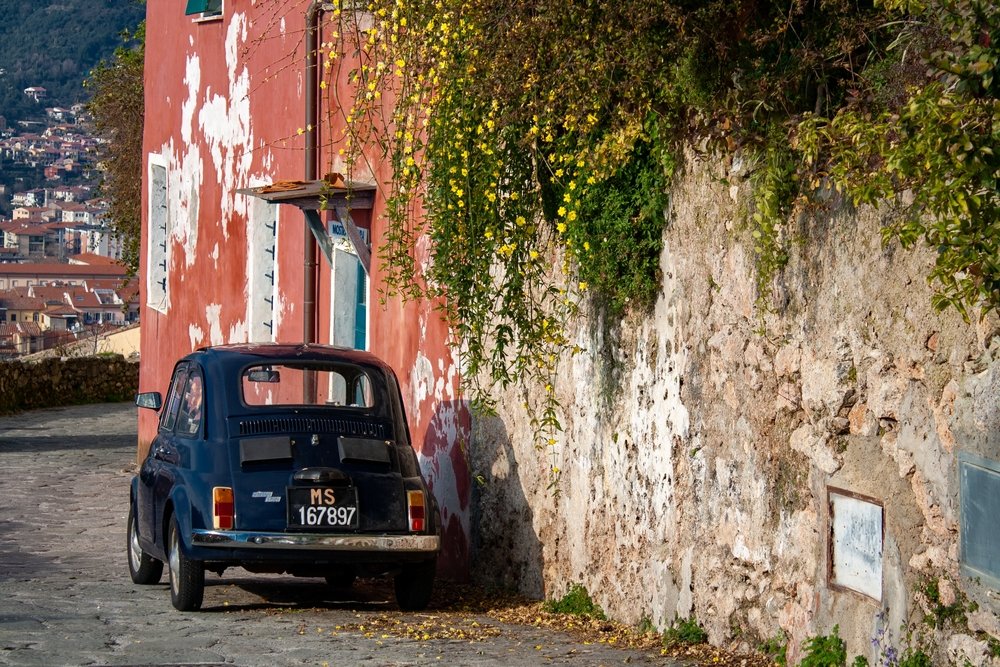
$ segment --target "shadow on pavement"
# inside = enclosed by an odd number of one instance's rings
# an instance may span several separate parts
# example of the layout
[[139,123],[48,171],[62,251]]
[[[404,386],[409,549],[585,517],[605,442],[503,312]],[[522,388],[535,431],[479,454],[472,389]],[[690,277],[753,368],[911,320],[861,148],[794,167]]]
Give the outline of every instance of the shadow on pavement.
[[[47,452],[59,450],[78,449],[105,449],[124,448],[133,451],[136,446],[136,436],[116,434],[110,435],[60,435],[42,434],[29,436],[21,435],[10,437],[6,435],[4,430],[0,427],[0,452],[22,453],[27,452]],[[24,429],[18,429],[19,433],[23,433]]]
[[[357,612],[398,612],[391,578],[359,579],[350,588],[333,588],[322,579],[299,577],[239,574],[231,577],[207,575],[202,613],[225,613],[259,611],[275,613],[292,610],[336,609]],[[484,614],[493,611],[522,607],[534,601],[516,594],[467,584],[459,584],[449,581],[438,581],[427,613],[446,612]],[[169,605],[168,574],[164,573],[162,582],[156,587],[163,591],[164,605]]]

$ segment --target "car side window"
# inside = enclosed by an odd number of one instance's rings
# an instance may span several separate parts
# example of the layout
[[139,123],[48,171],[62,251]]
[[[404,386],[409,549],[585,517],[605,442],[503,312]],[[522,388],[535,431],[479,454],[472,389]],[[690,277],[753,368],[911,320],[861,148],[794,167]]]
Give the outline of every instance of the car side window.
[[162,413],[160,426],[161,430],[172,430],[176,421],[181,401],[182,390],[184,389],[188,374],[188,368],[185,366],[178,368],[175,372],[167,398],[166,409]]
[[189,375],[180,406],[177,428],[178,433],[186,435],[194,435],[200,432],[203,419],[203,409],[204,397],[202,376],[196,371],[192,371]]

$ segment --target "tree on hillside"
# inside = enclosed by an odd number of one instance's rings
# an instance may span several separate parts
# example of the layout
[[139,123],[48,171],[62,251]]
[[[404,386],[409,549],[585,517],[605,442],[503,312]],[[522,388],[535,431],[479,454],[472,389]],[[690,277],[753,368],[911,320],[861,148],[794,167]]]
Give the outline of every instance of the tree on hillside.
[[101,62],[91,73],[85,84],[93,93],[88,109],[93,115],[97,133],[107,140],[102,149],[102,169],[105,177],[100,191],[109,201],[109,211],[112,227],[123,243],[123,257],[131,276],[138,272],[141,216],[141,178],[144,105],[144,85],[143,78],[145,35],[144,21],[135,31],[123,33],[123,45],[117,48],[111,60]]

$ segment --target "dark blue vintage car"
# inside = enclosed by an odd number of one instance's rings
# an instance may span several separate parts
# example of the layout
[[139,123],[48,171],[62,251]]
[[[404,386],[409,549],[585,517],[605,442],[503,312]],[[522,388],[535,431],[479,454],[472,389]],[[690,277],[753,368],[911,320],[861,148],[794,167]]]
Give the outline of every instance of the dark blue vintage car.
[[159,411],[159,430],[131,486],[128,522],[128,559],[132,581],[140,585],[159,582],[164,562],[168,564],[172,604],[179,610],[198,610],[203,602],[205,570],[222,574],[227,567],[240,566],[249,571],[324,577],[330,586],[349,587],[356,576],[393,575],[398,606],[407,610],[423,609],[430,601],[440,543],[438,508],[421,474],[411,443],[397,380],[390,367],[370,353],[319,345],[251,344],[202,348],[176,364],[165,401],[157,391],[137,395],[137,405]]

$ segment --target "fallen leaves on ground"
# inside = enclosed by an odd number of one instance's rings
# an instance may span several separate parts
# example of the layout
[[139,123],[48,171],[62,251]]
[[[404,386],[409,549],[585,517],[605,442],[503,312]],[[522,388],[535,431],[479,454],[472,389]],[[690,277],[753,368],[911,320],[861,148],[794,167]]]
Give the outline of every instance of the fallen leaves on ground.
[[665,646],[661,633],[648,632],[617,622],[573,615],[545,612],[543,602],[507,593],[465,586],[451,585],[434,596],[431,612],[420,614],[405,614],[394,612],[360,616],[358,622],[337,627],[333,632],[359,632],[372,639],[402,638],[420,641],[445,640],[485,641],[503,634],[502,625],[526,625],[567,633],[585,645],[602,644],[629,650],[647,651],[651,654],[686,659],[698,665],[718,667],[773,667],[774,663],[765,655],[734,652],[705,644]]

